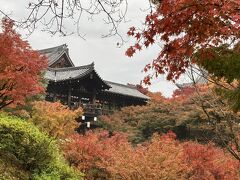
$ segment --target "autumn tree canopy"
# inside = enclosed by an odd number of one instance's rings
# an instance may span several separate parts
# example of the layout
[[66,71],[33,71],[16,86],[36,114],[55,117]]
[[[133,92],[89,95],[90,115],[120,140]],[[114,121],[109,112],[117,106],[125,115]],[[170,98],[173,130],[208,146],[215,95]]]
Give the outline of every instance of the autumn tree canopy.
[[54,137],[55,138],[63,138],[70,134],[75,134],[75,130],[78,126],[78,122],[77,124],[76,118],[82,116],[83,112],[81,108],[79,108],[75,110],[74,111],[69,109],[68,107],[63,105],[59,102],[53,102],[41,101],[37,101],[33,103],[32,113],[31,116],[30,121],[35,125],[41,130],[45,132],[50,136]]
[[227,153],[213,145],[212,144],[202,145],[192,142],[186,142],[182,143],[175,139],[175,134],[171,132],[163,136],[155,135],[148,143],[134,147],[129,143],[124,135],[119,133],[109,136],[109,134],[104,131],[98,133],[88,132],[85,136],[81,135],[74,135],[70,137],[68,141],[64,144],[63,149],[65,157],[70,163],[70,164],[86,174],[85,178],[90,179],[170,179],[230,179],[234,177],[238,178],[239,161],[235,160]]
[[228,48],[230,49],[239,42],[240,32],[239,34],[240,24],[240,0],[205,0],[201,1],[193,0],[160,0],[154,1],[157,5],[145,19],[145,26],[143,30],[131,27],[127,34],[133,37],[136,41],[135,45],[131,46],[126,52],[127,55],[131,57],[136,51],[141,50],[145,47],[146,48],[156,43],[160,43],[162,46],[158,56],[151,63],[147,64],[144,70],[148,71],[153,68],[154,73],[150,73],[144,80],[146,84],[150,83],[151,78],[156,77],[160,74],[167,73],[167,80],[175,80],[179,78],[194,61],[193,57],[196,52],[206,49],[206,48],[217,47],[223,44],[228,44]]
[[44,91],[44,89],[40,82],[42,70],[47,66],[47,62],[45,57],[41,57],[39,53],[31,48],[27,41],[23,41],[20,35],[13,29],[14,23],[11,21],[3,18],[2,23],[2,31],[0,34],[0,96],[0,109],[9,105],[13,105],[24,104],[25,97],[35,95]]

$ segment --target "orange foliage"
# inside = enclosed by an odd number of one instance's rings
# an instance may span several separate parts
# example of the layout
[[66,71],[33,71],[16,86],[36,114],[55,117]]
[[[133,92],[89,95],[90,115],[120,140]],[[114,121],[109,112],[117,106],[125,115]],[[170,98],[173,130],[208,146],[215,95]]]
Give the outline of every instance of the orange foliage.
[[81,135],[77,135],[71,136],[63,147],[66,159],[81,171],[85,172],[87,179],[100,178],[98,177],[109,179],[166,179],[164,178],[173,179],[231,179],[232,177],[239,178],[239,172],[240,164],[227,153],[211,144],[207,145],[201,145],[196,143],[190,142],[181,143],[175,139],[175,134],[171,133],[161,136],[155,135],[150,142],[133,148],[124,135],[120,134],[116,134],[110,137],[107,132],[92,133],[94,132],[88,132],[85,136]]
[[126,137],[119,134],[115,134],[114,136],[110,137],[107,131],[97,132],[99,133],[94,133],[89,131],[86,135],[81,135],[77,134],[73,135],[68,139],[63,147],[64,153],[67,160],[78,169],[82,172],[86,174],[86,179],[92,179],[95,177],[103,177],[107,178],[109,175],[105,165],[107,162],[111,163],[112,153],[116,150],[127,150],[131,149],[131,145],[127,143]]
[[147,95],[148,96],[150,97],[151,101],[158,103],[161,103],[165,100],[167,99],[163,97],[161,93],[162,92],[148,92]]
[[145,23],[145,28],[139,28],[131,27],[128,32],[128,35],[136,39],[136,44],[128,48],[126,55],[130,57],[135,53],[146,47],[146,48],[156,43],[161,43],[163,46],[160,51],[158,57],[155,58],[152,63],[147,64],[143,71],[150,71],[154,70],[152,74],[148,75],[144,80],[145,84],[150,84],[151,77],[158,77],[158,75],[166,73],[168,80],[177,80],[181,74],[185,72],[190,63],[194,63],[192,60],[194,52],[197,50],[203,50],[209,47],[217,47],[222,44],[227,42],[231,42],[230,46],[238,42],[240,36],[239,32],[240,22],[239,10],[240,4],[239,0],[224,1],[220,0],[204,0],[200,1],[194,0],[158,0],[159,3],[156,8],[152,10],[150,14],[146,16]]
[[184,103],[190,100],[191,99],[201,96],[203,96],[210,92],[212,89],[212,87],[208,84],[201,84],[197,85],[191,85],[180,88],[182,89],[177,89],[174,91],[171,99],[169,99],[169,102],[178,101],[180,103]]
[[43,101],[39,101],[34,103],[33,108],[32,116],[30,120],[31,121],[37,126],[41,129],[46,132],[51,136],[61,138],[65,137],[66,135],[73,134],[75,129],[78,125],[77,121],[76,123],[76,118],[82,115],[83,112],[82,109],[78,109],[74,111],[70,110],[68,107],[63,105],[59,102],[54,102],[54,103]]
[[183,144],[183,151],[184,163],[189,164],[189,168],[194,179],[235,179],[233,178],[240,179],[239,172],[240,165],[238,160],[233,159],[233,157],[229,154],[225,152],[221,149],[220,148],[216,148],[213,144],[203,145],[190,142],[188,142]]
[[47,67],[47,62],[45,57],[41,57],[37,51],[32,50],[30,46],[27,41],[23,41],[20,36],[13,28],[13,22],[4,18],[2,21],[2,33],[0,33],[0,95],[0,109],[9,105],[13,105],[24,104],[25,98],[39,93],[43,93],[44,89],[40,83],[41,79],[41,74],[43,69]]
[[181,97],[183,96],[186,97],[190,97],[195,91],[195,87],[193,86],[188,86],[184,87],[180,89],[176,89],[173,93],[172,97],[175,98],[182,96]]

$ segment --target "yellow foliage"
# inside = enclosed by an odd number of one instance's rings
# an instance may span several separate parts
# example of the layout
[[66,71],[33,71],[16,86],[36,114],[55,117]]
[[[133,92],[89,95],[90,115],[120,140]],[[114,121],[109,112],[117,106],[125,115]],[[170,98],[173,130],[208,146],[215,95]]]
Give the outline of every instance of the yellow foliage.
[[83,112],[81,108],[74,110],[74,111],[69,109],[68,107],[63,105],[59,102],[54,102],[54,103],[43,101],[37,101],[39,102],[34,102],[33,109],[32,118],[31,116],[30,121],[34,123],[37,126],[43,131],[47,132],[50,136],[52,136],[56,138],[63,138],[68,135],[74,133],[74,129],[78,126],[78,124],[75,119],[83,114]]

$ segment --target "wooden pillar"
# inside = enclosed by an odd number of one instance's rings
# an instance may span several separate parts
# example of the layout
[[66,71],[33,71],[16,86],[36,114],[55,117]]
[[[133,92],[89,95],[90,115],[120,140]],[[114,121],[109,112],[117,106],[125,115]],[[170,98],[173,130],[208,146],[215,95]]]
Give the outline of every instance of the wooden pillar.
[[57,94],[57,87],[56,83],[54,83],[53,90],[53,102],[56,102],[57,100],[57,96],[56,98]]
[[71,109],[71,95],[72,91],[71,93],[72,88],[71,90],[71,84],[69,84],[68,89],[68,105]]
[[124,96],[122,99],[121,107],[125,107],[126,105],[126,98]]
[[91,104],[95,104],[96,102],[96,89],[94,87],[91,100]]
[[113,95],[111,101],[112,99],[111,105],[111,109],[114,110],[116,109],[116,95]]
[[56,102],[57,100],[56,96],[56,92],[54,92],[53,95],[53,102]]
[[78,99],[79,97],[78,102],[78,106],[79,108],[82,104],[81,97],[79,94]]

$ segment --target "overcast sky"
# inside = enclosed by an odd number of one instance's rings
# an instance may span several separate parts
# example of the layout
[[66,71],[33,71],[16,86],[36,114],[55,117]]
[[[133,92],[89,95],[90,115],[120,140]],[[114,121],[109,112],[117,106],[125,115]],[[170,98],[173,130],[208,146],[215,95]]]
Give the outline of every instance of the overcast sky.
[[[88,63],[95,62],[95,67],[98,73],[103,79],[120,83],[128,83],[137,84],[143,79],[144,75],[141,71],[147,63],[151,62],[158,54],[161,47],[155,46],[142,51],[131,58],[125,57],[125,50],[134,42],[125,37],[129,27],[134,26],[141,27],[142,23],[147,12],[144,12],[143,9],[147,9],[148,5],[148,0],[129,0],[128,11],[126,18],[128,21],[119,27],[119,31],[127,41],[121,48],[117,47],[117,43],[121,40],[117,37],[105,38],[101,38],[101,35],[108,33],[108,27],[103,22],[101,17],[96,17],[94,20],[90,21],[86,18],[82,19],[81,27],[81,31],[85,36],[86,41],[76,35],[77,34],[65,37],[61,37],[58,35],[52,36],[46,32],[42,32],[40,25],[38,28],[31,36],[27,38],[31,46],[35,49],[42,49],[57,46],[66,43],[68,46],[71,58],[76,66],[90,64]],[[11,17],[20,18],[26,15],[26,7],[29,0],[0,0],[0,8],[6,12],[11,13]],[[153,91],[160,91],[164,95],[168,97],[171,95],[176,86],[172,83],[168,81],[167,82],[163,76],[157,79],[152,81],[152,85],[148,88]],[[76,28],[68,22],[69,29]],[[25,38],[24,32],[21,32]]]

